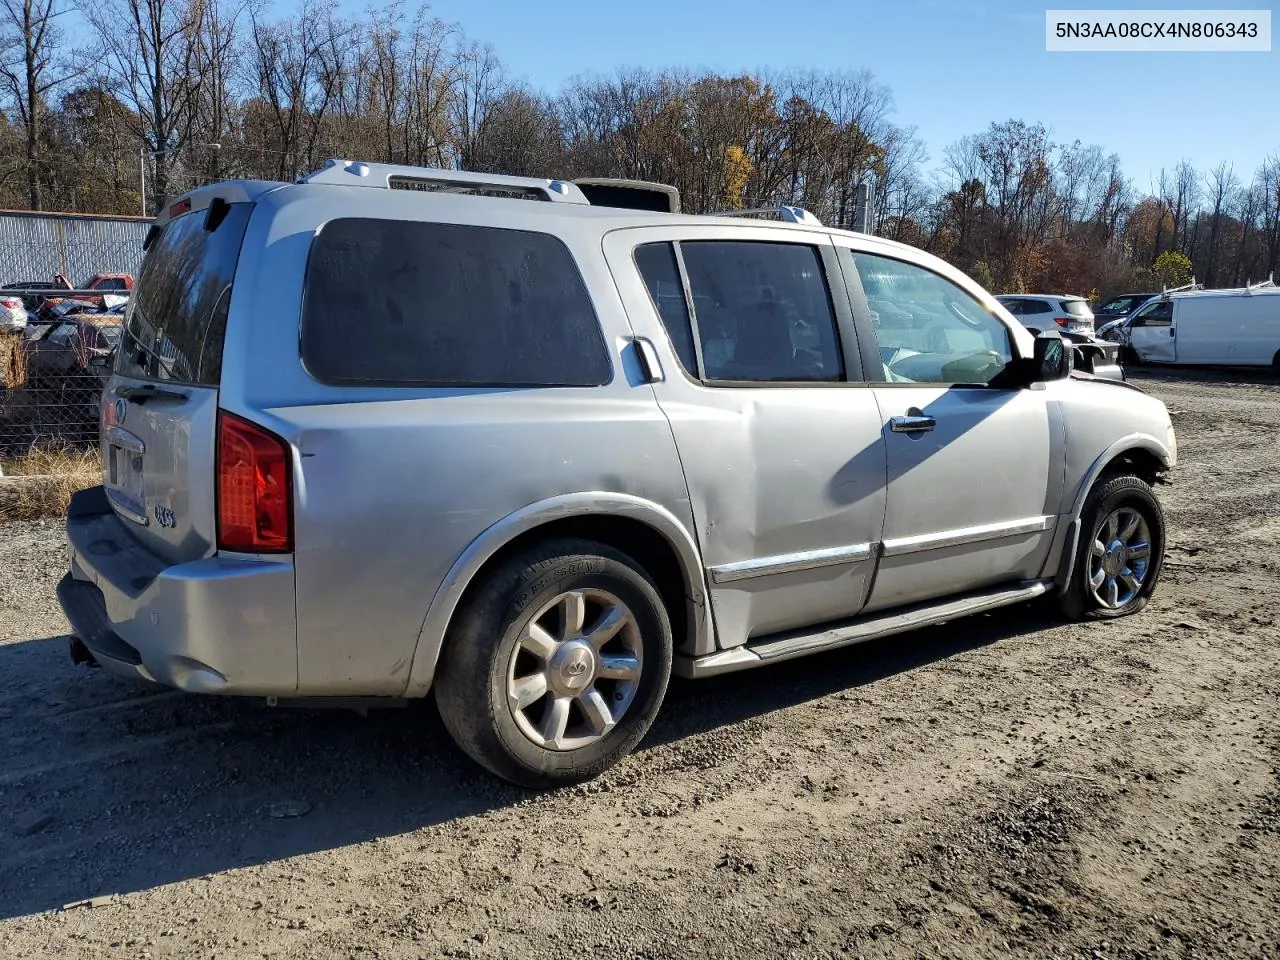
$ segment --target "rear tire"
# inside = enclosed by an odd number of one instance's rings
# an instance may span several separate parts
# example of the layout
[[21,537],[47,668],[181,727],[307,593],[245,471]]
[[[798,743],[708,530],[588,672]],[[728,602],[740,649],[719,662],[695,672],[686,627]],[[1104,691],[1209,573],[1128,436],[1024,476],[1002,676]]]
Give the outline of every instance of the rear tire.
[[1068,587],[1059,599],[1060,612],[1069,620],[1092,619],[1112,619],[1137,613],[1145,607],[1154,591],[1162,568],[1166,539],[1166,528],[1161,506],[1150,486],[1135,475],[1120,475],[1102,479],[1089,494],[1083,509],[1074,565]]
[[631,752],[647,732],[663,700],[671,672],[673,642],[669,618],[656,586],[640,565],[621,552],[591,540],[553,540],[509,560],[487,578],[456,616],[446,639],[435,681],[436,698],[442,721],[459,747],[479,764],[500,777],[525,787],[546,788],[576,783],[596,777]]

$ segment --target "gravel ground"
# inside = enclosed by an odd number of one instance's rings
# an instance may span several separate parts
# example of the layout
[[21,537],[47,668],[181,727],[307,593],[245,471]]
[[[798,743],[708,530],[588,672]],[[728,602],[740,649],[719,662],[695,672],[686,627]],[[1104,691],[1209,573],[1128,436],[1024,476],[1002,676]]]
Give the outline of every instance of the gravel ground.
[[677,684],[642,750],[596,783],[552,794],[530,795],[480,774],[452,748],[430,706],[360,715],[276,709],[150,690],[69,663],[53,586],[66,565],[57,522],[0,526],[0,957],[514,957],[1280,957],[1280,588],[1279,380],[1262,376],[1177,372],[1139,378],[1174,410],[1183,461],[1164,497],[1173,541],[1163,583],[1146,613],[1114,624],[1060,626],[1031,609],[1007,611],[738,676]]

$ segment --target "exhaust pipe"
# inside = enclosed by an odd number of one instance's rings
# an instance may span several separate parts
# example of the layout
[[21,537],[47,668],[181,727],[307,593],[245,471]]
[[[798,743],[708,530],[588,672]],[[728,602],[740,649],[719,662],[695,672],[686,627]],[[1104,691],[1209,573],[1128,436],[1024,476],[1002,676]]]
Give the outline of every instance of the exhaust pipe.
[[86,664],[92,668],[100,667],[100,665],[88,647],[77,637],[69,635],[69,651],[71,660],[74,665]]

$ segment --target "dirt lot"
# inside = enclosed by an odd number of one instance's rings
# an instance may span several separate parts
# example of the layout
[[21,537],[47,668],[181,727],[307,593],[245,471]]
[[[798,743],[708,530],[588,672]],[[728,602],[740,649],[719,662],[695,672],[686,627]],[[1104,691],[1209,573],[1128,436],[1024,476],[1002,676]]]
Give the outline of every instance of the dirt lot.
[[1059,626],[1031,610],[1006,612],[753,673],[677,685],[642,751],[599,782],[557,794],[529,795],[480,774],[451,747],[430,707],[370,714],[285,711],[148,690],[69,663],[52,587],[65,564],[57,523],[6,524],[0,536],[0,957],[645,957],[1280,957],[1280,450],[1280,381],[1264,377],[1179,373],[1141,379],[1175,411],[1183,463],[1164,495],[1174,543],[1157,601],[1141,616],[1111,625]]

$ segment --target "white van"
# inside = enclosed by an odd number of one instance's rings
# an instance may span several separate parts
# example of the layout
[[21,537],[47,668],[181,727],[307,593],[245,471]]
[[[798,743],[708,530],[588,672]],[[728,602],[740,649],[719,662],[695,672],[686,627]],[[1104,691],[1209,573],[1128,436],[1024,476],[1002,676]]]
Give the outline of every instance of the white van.
[[1235,289],[1189,291],[1153,298],[1128,320],[1128,341],[1133,354],[1142,362],[1215,365],[1274,366],[1280,370],[1280,288],[1268,283]]

